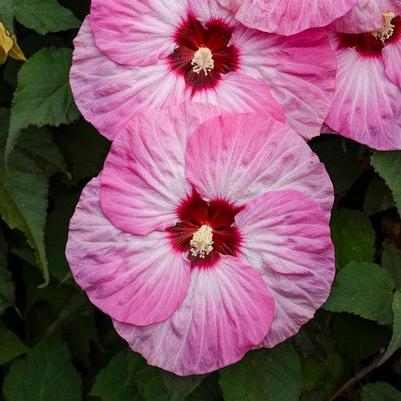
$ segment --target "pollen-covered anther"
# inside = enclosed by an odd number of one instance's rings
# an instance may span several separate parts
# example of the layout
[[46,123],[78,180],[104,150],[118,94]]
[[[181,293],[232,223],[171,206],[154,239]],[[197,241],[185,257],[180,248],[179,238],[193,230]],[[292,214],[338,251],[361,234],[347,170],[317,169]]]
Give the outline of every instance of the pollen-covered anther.
[[392,24],[392,20],[396,17],[395,13],[391,12],[387,13],[383,14],[384,19],[384,23],[383,27],[373,32],[372,31],[372,36],[379,40],[384,44],[386,40],[390,39],[394,33],[395,26],[396,25]]
[[203,259],[213,251],[213,231],[211,227],[207,225],[203,225],[194,233],[190,243],[190,252],[192,256],[197,257]]
[[192,60],[191,63],[193,71],[194,72],[198,74],[202,71],[203,71],[206,76],[207,76],[209,72],[213,70],[215,66],[214,62],[213,55],[210,49],[206,47],[201,47],[196,51]]

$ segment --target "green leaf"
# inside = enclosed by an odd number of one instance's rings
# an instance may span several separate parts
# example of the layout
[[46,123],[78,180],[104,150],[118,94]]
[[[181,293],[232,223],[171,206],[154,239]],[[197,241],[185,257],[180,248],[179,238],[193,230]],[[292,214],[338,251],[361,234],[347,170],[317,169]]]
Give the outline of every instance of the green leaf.
[[333,241],[335,246],[336,262],[339,269],[343,268],[347,264],[352,261],[362,261],[373,262],[375,254],[375,233],[369,218],[366,214],[356,210],[343,209],[333,212],[331,223]]
[[387,361],[401,346],[401,291],[399,291],[394,294],[392,309],[393,308],[394,317],[393,328],[393,335],[388,348],[382,358],[380,362],[381,364]]
[[227,367],[220,372],[220,385],[223,391],[225,401],[295,401],[299,399],[301,388],[301,367],[299,358],[293,347],[290,344],[286,343],[276,347],[271,350],[260,350],[252,352],[246,356],[243,360],[234,365]]
[[22,355],[28,351],[28,349],[24,343],[11,331],[6,329],[0,329],[0,366],[7,363]]
[[43,35],[50,32],[55,32],[64,31],[70,29],[79,28],[80,22],[70,10],[60,5],[57,0],[14,0],[14,4],[15,16],[19,23]]
[[373,384],[369,384],[363,388],[362,393],[362,401],[401,401],[401,392],[394,387],[386,383],[382,382],[378,382]]
[[383,178],[393,194],[393,197],[396,203],[399,212],[401,213],[401,152],[394,151],[396,152],[377,152],[372,155],[371,159],[371,163],[374,168],[379,175]]
[[38,52],[27,61],[21,68],[18,75],[18,85],[14,97],[11,112],[10,126],[6,149],[7,157],[15,145],[18,137],[22,129],[32,125],[36,125],[40,127],[46,125],[58,126],[61,124],[68,124],[75,120],[79,117],[79,113],[75,105],[70,88],[68,78],[72,55],[72,49],[56,48],[45,48]]
[[12,364],[9,372],[4,381],[4,385],[3,389],[6,401],[78,401],[82,399],[80,377],[71,362],[68,350],[65,344],[57,339],[51,339],[38,345],[30,351],[24,359],[16,361]]
[[384,248],[382,258],[382,265],[388,272],[393,279],[396,289],[401,289],[401,252],[395,245],[391,243],[386,243],[388,244],[384,244]]
[[[385,347],[391,337],[391,332],[385,327],[381,326],[374,322],[360,318],[356,316],[348,314],[337,314],[332,317],[331,326],[336,347],[344,358],[349,361],[348,366],[352,363],[352,366],[356,365],[361,361],[366,359],[376,354],[381,348]],[[369,335],[361,335],[361,333],[369,333]]]
[[338,273],[332,288],[330,296],[324,307],[326,310],[334,312],[349,312],[370,320],[374,320],[384,324],[391,322],[391,308],[393,293],[393,283],[391,278],[386,271],[379,266],[373,263],[363,262],[351,262]]
[[[48,185],[47,178],[43,172],[29,156],[17,149],[12,155],[9,161],[7,169],[4,167],[5,161],[3,156],[4,152],[4,132],[0,130],[0,171],[0,213],[3,219],[9,226],[12,230],[16,228],[24,232],[28,242],[35,251],[37,262],[41,270],[45,283],[47,283],[49,278],[46,259],[44,241],[44,229],[46,218]],[[0,121],[7,118],[7,113],[0,109]]]
[[148,365],[142,357],[132,352],[128,353],[128,363],[129,377],[133,377],[141,395],[145,401],[170,401],[164,383],[162,370]]
[[93,387],[91,391],[90,395],[99,397],[103,401],[132,401],[139,399],[137,395],[138,391],[132,377],[128,377],[128,370],[127,351],[122,351],[113,356],[108,365],[98,373]]
[[16,146],[22,151],[29,155],[42,169],[48,177],[56,173],[67,173],[67,167],[63,156],[61,153],[59,148],[53,140],[52,132],[48,128],[44,127],[44,128],[31,127],[23,131]]
[[169,401],[184,401],[186,397],[192,393],[202,382],[206,377],[208,375],[203,375],[191,376],[183,377],[177,376],[171,373],[165,372],[163,375],[164,383],[167,389],[169,396]]
[[15,304],[15,289],[14,284],[12,280],[10,271],[8,270],[7,263],[7,253],[8,253],[6,241],[1,230],[0,231],[0,315],[9,307]]
[[369,215],[377,214],[389,209],[395,207],[394,199],[390,190],[386,185],[383,179],[376,176],[372,181],[369,186],[365,195],[363,210]]
[[13,4],[13,0],[1,0],[0,5],[0,22],[3,23],[6,28],[10,33],[14,33],[13,27],[14,15]]

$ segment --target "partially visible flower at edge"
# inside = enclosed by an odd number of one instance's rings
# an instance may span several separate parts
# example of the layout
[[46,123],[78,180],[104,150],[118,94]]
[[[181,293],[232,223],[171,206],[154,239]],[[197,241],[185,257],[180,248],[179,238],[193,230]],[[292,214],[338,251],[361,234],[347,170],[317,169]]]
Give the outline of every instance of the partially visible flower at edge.
[[71,223],[66,253],[75,279],[94,304],[114,319],[115,328],[134,350],[141,353],[149,363],[180,375],[207,373],[237,361],[249,350],[258,346],[272,347],[298,332],[327,298],[334,275],[334,252],[330,237],[329,216],[333,201],[333,188],[324,167],[305,142],[294,131],[270,117],[251,114],[229,114],[209,119],[214,112],[209,106],[193,104],[187,109],[183,106],[170,108],[163,112],[146,111],[132,119],[126,129],[115,138],[103,170],[84,190]]
[[[379,150],[396,150],[401,149],[401,72],[400,64],[401,56],[401,3],[393,0],[365,0],[365,7],[353,12],[359,17],[348,17],[333,26],[341,31],[333,32],[331,39],[337,55],[338,66],[336,92],[332,107],[326,120],[326,124],[335,131],[344,136]],[[353,28],[362,26],[363,16],[366,26],[377,26],[377,16],[379,9],[381,13],[381,26],[372,30],[361,33],[345,33],[353,30]]]
[[8,57],[21,61],[27,61],[24,55],[17,42],[16,36],[14,34],[10,34],[2,23],[0,21],[0,64],[4,64],[7,61]]

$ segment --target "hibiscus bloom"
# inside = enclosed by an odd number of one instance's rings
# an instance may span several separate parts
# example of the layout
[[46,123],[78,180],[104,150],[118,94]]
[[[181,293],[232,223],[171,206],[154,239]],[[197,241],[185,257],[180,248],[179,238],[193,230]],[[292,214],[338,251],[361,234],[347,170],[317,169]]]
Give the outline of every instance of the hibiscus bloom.
[[[327,126],[344,136],[379,150],[388,150],[401,149],[401,69],[399,63],[401,59],[401,2],[377,0],[368,1],[364,0],[358,8],[338,22],[335,27],[343,32],[337,32],[333,34],[332,41],[337,53],[338,66],[337,79],[337,88],[332,108],[326,121]],[[344,32],[357,32],[362,29],[369,29],[361,33],[342,33]],[[378,26],[378,14],[381,22]]]
[[312,30],[287,38],[246,28],[235,20],[232,14],[219,5],[216,0],[201,1],[185,0],[176,1],[164,0],[93,0],[90,15],[84,23],[74,43],[75,49],[70,78],[75,100],[83,115],[111,140],[119,132],[135,113],[146,108],[159,109],[186,101],[212,104],[227,112],[269,112],[282,122],[285,118],[292,127],[307,139],[319,134],[320,128],[327,115],[335,89],[335,56],[330,46],[326,30]]
[[220,4],[234,12],[236,19],[246,26],[267,32],[271,32],[283,35],[292,35],[311,28],[327,26],[336,19],[350,11],[352,7],[356,4],[357,0],[218,0]]
[[271,347],[298,332],[327,298],[334,274],[333,250],[328,221],[334,192],[324,167],[302,138],[289,128],[270,117],[251,114],[226,114],[206,120],[213,112],[206,106],[192,104],[189,111],[178,105],[155,115],[151,110],[137,115],[115,139],[100,176],[89,183],[83,192],[70,226],[67,256],[75,279],[96,306],[113,318],[116,329],[135,351],[140,352],[149,363],[180,375],[203,374],[236,362],[249,350],[259,345]]

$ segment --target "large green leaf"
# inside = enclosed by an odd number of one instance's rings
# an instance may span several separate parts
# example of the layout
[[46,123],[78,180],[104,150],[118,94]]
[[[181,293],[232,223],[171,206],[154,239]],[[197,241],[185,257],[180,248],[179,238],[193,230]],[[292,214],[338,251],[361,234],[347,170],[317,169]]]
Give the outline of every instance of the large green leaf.
[[393,279],[396,289],[401,289],[401,251],[392,243],[385,243],[382,258],[382,265],[388,272]]
[[371,223],[367,215],[357,210],[342,209],[334,212],[331,220],[332,236],[335,247],[336,257],[336,261],[338,268],[342,268],[351,261],[362,261],[373,262],[375,253],[375,233]]
[[28,349],[24,343],[19,339],[15,333],[9,330],[5,329],[0,329],[0,365],[5,364],[13,360],[28,351]]
[[399,212],[401,213],[401,152],[396,151],[394,152],[377,152],[373,154],[371,158],[371,162],[374,168],[377,172],[385,181],[391,190]]
[[15,301],[15,291],[14,284],[12,280],[10,271],[8,270],[7,261],[7,245],[5,239],[1,230],[0,231],[0,314],[2,314],[7,307],[14,305]]
[[0,23],[4,23],[3,24],[9,32],[13,33],[13,25],[14,15],[13,4],[13,0],[1,0],[0,3]]
[[145,401],[169,401],[169,397],[163,379],[163,374],[162,370],[148,365],[144,360],[144,359],[137,354],[130,352],[128,355],[128,365],[129,377],[133,377],[141,395]]
[[24,359],[16,361],[12,364],[9,372],[4,381],[4,385],[3,389],[6,401],[79,401],[82,399],[81,390],[81,381],[77,372],[71,362],[68,350],[65,344],[57,339],[51,339],[38,345],[30,351]]
[[383,363],[389,359],[401,346],[401,291],[397,291],[394,295],[393,302],[393,307],[394,318],[393,327],[393,335],[388,348],[380,362]]
[[127,351],[121,351],[112,357],[108,365],[98,373],[93,387],[91,391],[90,395],[98,397],[103,401],[132,401],[139,400],[138,391],[133,378],[128,375],[128,370]]
[[192,376],[183,377],[177,376],[171,373],[166,372],[163,374],[164,384],[167,389],[169,396],[169,401],[184,401],[186,397],[194,391],[202,382],[206,377],[206,375],[202,375]]
[[299,358],[296,352],[291,345],[286,343],[278,346],[271,350],[260,350],[252,352],[241,361],[221,371],[220,385],[223,391],[225,401],[296,401],[299,399],[301,390],[301,367]]
[[11,116],[9,133],[6,150],[7,155],[11,152],[22,129],[32,125],[42,126],[47,125],[57,126],[70,123],[79,117],[79,113],[75,105],[69,85],[68,78],[72,55],[72,49],[56,48],[46,48],[41,50],[31,57],[27,63],[23,65],[18,74],[18,85],[14,97],[11,112]]
[[363,388],[362,393],[362,401],[401,401],[401,392],[394,387],[386,383],[382,382],[378,382],[373,384],[369,384]]
[[392,194],[390,190],[386,185],[383,179],[375,175],[369,186],[365,195],[363,209],[368,215],[372,215],[380,213],[391,208],[395,207],[395,203]]
[[374,263],[362,262],[351,262],[338,273],[332,288],[330,296],[324,307],[327,310],[334,312],[347,312],[355,314],[367,319],[374,320],[384,324],[390,323],[392,318],[391,308],[393,293],[393,282],[387,271]]
[[[28,242],[35,251],[38,264],[42,272],[46,284],[49,278],[48,273],[44,242],[44,229],[46,218],[48,185],[47,178],[39,166],[24,152],[17,149],[12,155],[9,161],[7,168],[5,168],[4,154],[5,132],[0,130],[0,173],[0,213],[3,219],[12,229],[16,228],[24,232]],[[7,118],[7,113],[0,109],[0,121]]]
[[43,35],[49,32],[57,32],[80,27],[80,22],[70,10],[60,5],[57,0],[13,0],[16,19],[23,25]]

